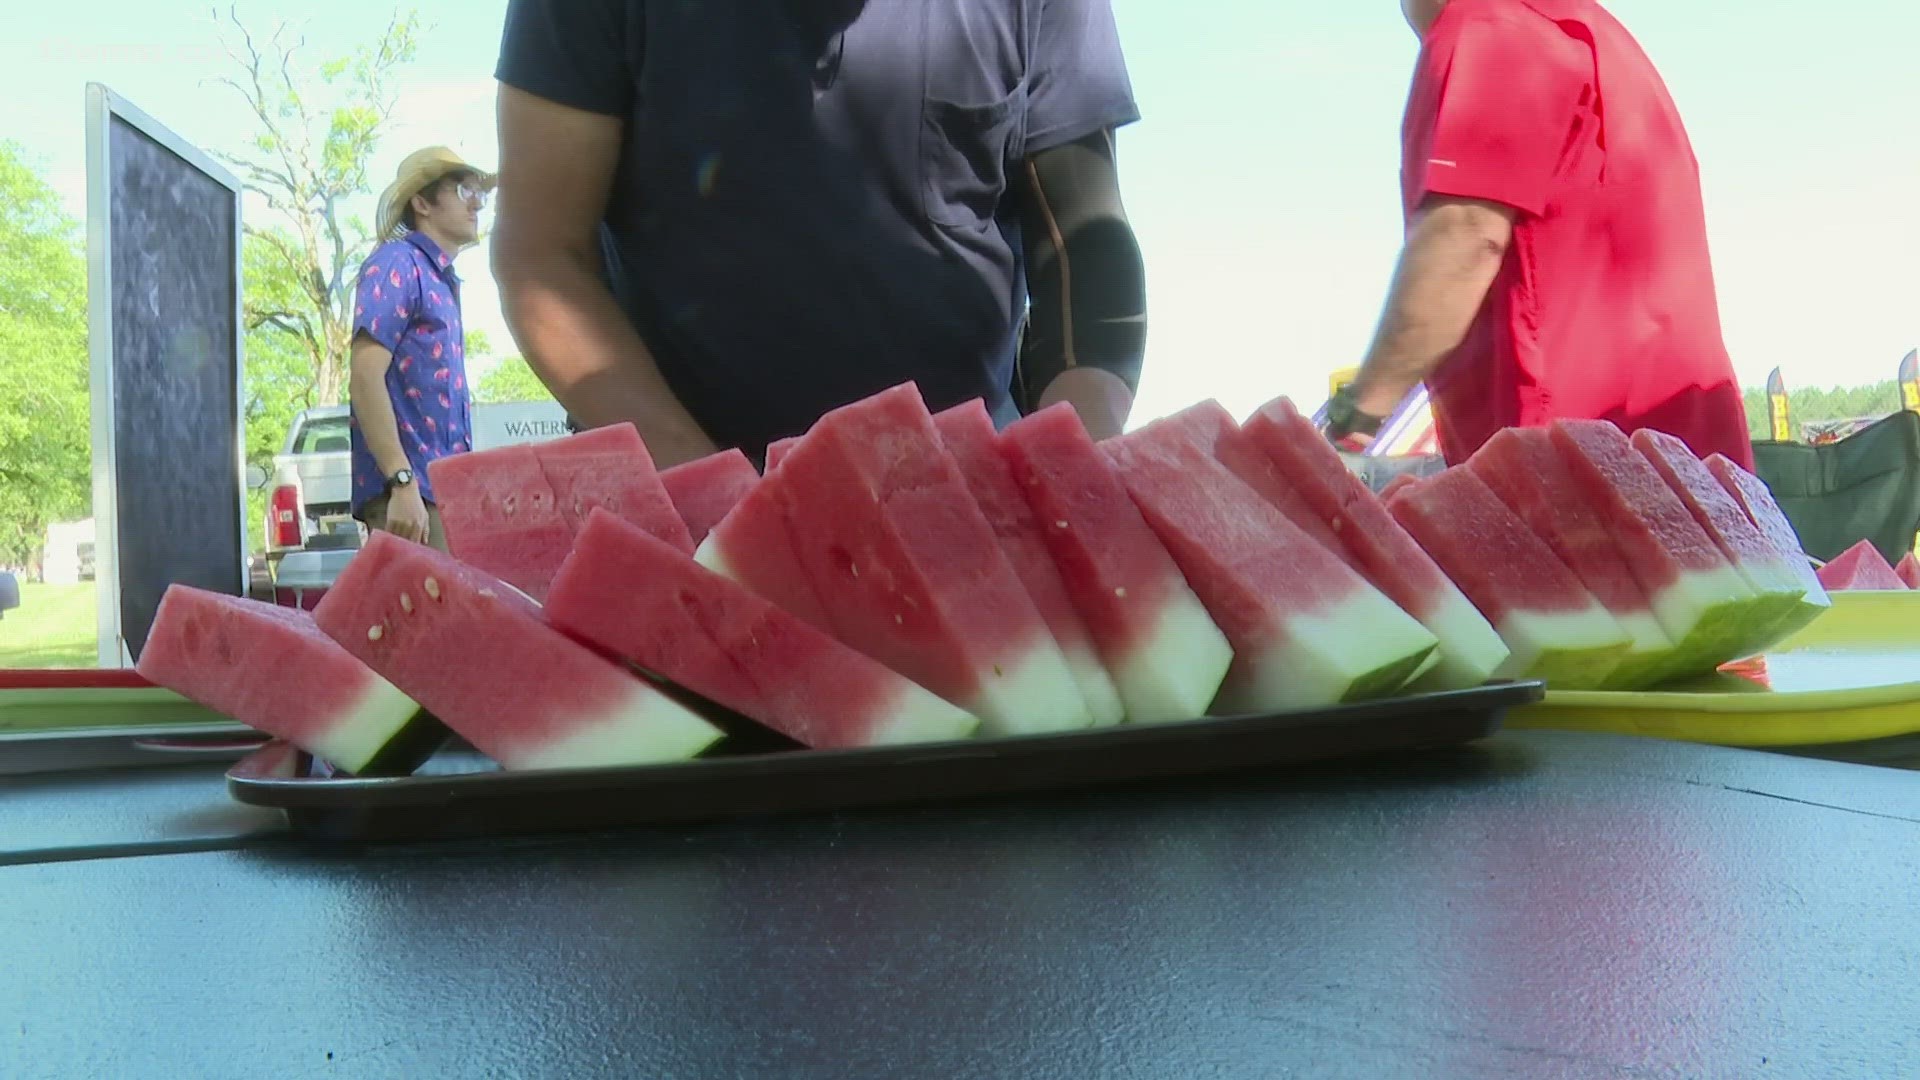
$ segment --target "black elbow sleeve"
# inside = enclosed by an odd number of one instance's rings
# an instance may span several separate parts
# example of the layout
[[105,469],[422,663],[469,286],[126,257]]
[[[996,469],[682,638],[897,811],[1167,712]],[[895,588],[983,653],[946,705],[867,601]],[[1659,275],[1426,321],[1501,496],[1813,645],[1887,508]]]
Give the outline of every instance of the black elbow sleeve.
[[1023,209],[1023,245],[1027,253],[1030,311],[1019,357],[1024,399],[1036,400],[1053,378],[1071,366],[1091,366],[1110,371],[1136,391],[1141,372],[1147,326],[1144,266],[1139,244],[1120,202],[1116,172],[1105,132],[1090,139],[1038,155],[1027,169],[1028,188]]

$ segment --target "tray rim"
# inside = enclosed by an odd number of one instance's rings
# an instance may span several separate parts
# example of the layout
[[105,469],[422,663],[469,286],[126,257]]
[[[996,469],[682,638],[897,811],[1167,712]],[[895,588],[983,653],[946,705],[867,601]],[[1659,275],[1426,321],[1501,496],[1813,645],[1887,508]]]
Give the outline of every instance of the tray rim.
[[276,738],[232,765],[226,773],[229,795],[242,803],[291,811],[371,811],[443,803],[450,798],[513,798],[545,790],[641,788],[653,783],[687,784],[761,776],[844,770],[882,770],[898,764],[925,764],[934,760],[1007,758],[1022,750],[1063,754],[1079,748],[1130,747],[1186,743],[1202,738],[1255,734],[1278,723],[1297,728],[1401,719],[1421,713],[1480,714],[1489,717],[1488,734],[1498,730],[1512,712],[1544,697],[1544,683],[1528,680],[1358,702],[1326,708],[1037,734],[865,748],[787,750],[645,765],[582,769],[509,770],[364,778],[270,775],[279,766],[304,754]]
[[[1855,688],[1730,693],[1708,690],[1606,691],[1547,690],[1542,701],[1513,710],[1506,723],[1515,730],[1563,730],[1619,734],[1749,748],[1783,748],[1866,743],[1920,733],[1920,678],[1904,682]],[[1906,644],[1920,657],[1920,590],[1840,590],[1829,593],[1833,606],[1813,622],[1763,654],[1818,650],[1844,651],[1880,644],[1894,649]]]

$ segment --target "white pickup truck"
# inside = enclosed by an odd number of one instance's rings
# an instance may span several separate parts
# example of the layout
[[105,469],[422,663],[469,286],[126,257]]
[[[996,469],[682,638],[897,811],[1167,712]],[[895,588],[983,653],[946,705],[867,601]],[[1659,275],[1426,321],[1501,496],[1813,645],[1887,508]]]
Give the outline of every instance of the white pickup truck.
[[[362,528],[351,516],[350,411],[345,404],[307,409],[295,416],[282,450],[272,460],[264,546],[270,560],[277,562],[286,554],[305,549],[336,550],[358,548]],[[473,412],[475,450],[559,438],[567,433],[567,414],[557,402],[545,401],[477,404]]]

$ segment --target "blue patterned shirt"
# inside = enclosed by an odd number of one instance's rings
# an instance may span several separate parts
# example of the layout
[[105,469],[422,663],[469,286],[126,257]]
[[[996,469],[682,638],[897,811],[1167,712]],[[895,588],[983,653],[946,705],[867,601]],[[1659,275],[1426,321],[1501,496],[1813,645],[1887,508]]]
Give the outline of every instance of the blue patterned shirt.
[[[380,245],[362,264],[356,290],[354,329],[391,351],[393,358],[385,377],[401,442],[424,500],[434,500],[427,472],[428,462],[471,449],[471,394],[467,383],[458,278],[450,257],[427,235],[417,231]],[[351,423],[352,509],[357,515],[365,503],[385,493],[385,476],[366,443],[356,416]]]

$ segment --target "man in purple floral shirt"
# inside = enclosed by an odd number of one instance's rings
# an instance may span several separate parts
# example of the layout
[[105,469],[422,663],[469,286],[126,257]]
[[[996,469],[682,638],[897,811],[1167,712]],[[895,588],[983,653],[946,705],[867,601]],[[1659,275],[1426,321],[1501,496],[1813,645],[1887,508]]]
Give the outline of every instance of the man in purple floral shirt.
[[457,253],[478,240],[479,214],[494,183],[493,176],[471,167],[445,147],[430,147],[407,157],[380,201],[376,230],[384,240],[362,264],[357,283],[350,365],[352,504],[354,515],[369,526],[445,550],[445,537],[427,473],[429,462],[471,449],[471,396],[466,375],[459,278],[452,266]]

